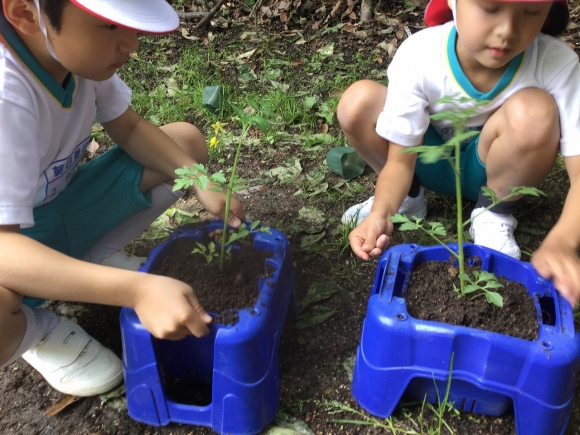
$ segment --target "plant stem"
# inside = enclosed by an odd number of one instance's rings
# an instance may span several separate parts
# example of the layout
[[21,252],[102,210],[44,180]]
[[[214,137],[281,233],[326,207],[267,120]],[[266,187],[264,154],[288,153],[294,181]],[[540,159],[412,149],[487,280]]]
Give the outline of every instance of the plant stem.
[[463,241],[463,217],[461,184],[460,161],[461,143],[457,142],[455,146],[455,173],[456,181],[455,185],[456,189],[457,219],[457,226],[458,254],[460,285],[460,291],[462,296],[464,296],[465,280],[461,278],[465,271]]
[[418,229],[422,231],[426,234],[432,238],[438,243],[442,245],[445,249],[451,253],[451,255],[455,257],[455,258],[459,258],[459,254],[451,249],[447,244],[441,242],[441,240],[439,239],[434,235],[430,232],[421,226],[418,226]]
[[226,243],[227,232],[229,212],[230,212],[231,199],[233,192],[233,188],[236,171],[240,153],[242,144],[248,131],[251,125],[243,128],[241,136],[237,147],[231,174],[227,189],[226,196],[226,206],[224,218],[224,223],[221,240],[220,261],[220,265],[219,263],[220,270],[223,270],[225,261]]

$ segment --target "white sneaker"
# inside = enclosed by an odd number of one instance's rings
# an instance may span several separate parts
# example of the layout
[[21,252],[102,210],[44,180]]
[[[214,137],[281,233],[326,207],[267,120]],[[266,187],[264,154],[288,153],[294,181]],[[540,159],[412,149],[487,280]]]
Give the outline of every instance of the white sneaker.
[[100,261],[100,264],[103,265],[129,270],[137,271],[140,267],[146,260],[146,257],[140,257],[126,253],[123,251],[117,251]]
[[[399,214],[406,215],[409,219],[413,217],[424,218],[427,213],[426,203],[424,197],[424,189],[421,185],[418,197],[413,198],[406,196],[398,211]],[[361,203],[350,207],[343,215],[341,220],[343,224],[359,225],[362,221],[365,218],[370,214],[374,200],[374,196]]]
[[521,253],[520,249],[515,240],[513,233],[517,226],[517,220],[510,214],[506,215],[494,213],[482,207],[472,210],[471,216],[472,220],[469,233],[475,244],[487,247],[496,250],[514,258],[520,259]]
[[50,334],[25,353],[21,357],[40,373],[53,388],[63,393],[76,396],[90,396],[102,394],[114,388],[123,381],[123,369],[120,359],[111,351],[92,338],[78,325],[65,317],[61,317],[60,322]]

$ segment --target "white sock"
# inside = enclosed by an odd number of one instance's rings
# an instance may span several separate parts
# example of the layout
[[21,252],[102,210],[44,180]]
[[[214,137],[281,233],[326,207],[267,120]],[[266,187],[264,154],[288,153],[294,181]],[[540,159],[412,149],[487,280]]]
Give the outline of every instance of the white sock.
[[83,258],[83,260],[94,263],[99,263],[105,258],[116,252],[121,250],[135,238],[145,231],[149,225],[163,213],[168,208],[184,195],[184,191],[173,191],[171,186],[165,183],[162,183],[151,189],[151,208],[142,211],[135,214],[119,225],[108,232]]
[[51,333],[54,328],[59,324],[60,320],[58,316],[51,311],[40,308],[32,308],[27,305],[22,304],[20,308],[24,312],[27,322],[27,326],[25,334],[19,346],[9,360],[0,367],[1,369],[10,365],[31,348]]

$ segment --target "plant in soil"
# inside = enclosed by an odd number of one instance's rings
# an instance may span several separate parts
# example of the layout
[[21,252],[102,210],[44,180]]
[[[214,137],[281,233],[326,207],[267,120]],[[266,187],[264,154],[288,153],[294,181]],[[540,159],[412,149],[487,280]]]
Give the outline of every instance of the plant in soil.
[[[274,115],[254,101],[250,101],[250,114],[232,104],[232,108],[242,123],[242,131],[237,144],[233,165],[230,171],[229,181],[222,170],[210,175],[208,168],[202,164],[195,164],[191,167],[185,166],[175,171],[178,176],[174,183],[173,190],[185,189],[195,184],[204,190],[208,189],[216,191],[226,191],[226,200],[225,217],[229,216],[231,204],[231,200],[233,193],[246,187],[244,179],[238,176],[237,171],[241,148],[251,128],[256,127],[265,135],[271,131],[271,125],[265,117]],[[269,232],[269,227],[261,226],[258,220],[251,223],[242,223],[236,231],[228,231],[227,219],[225,219],[220,239],[220,252],[217,254],[215,243],[211,242],[206,247],[198,242],[197,247],[192,249],[192,253],[198,253],[205,257],[208,263],[219,256],[219,266],[222,271],[227,258],[231,258],[231,248],[233,243],[246,237],[255,232]],[[210,147],[216,146],[219,142],[218,135],[224,132],[223,128],[226,124],[217,121],[212,127],[215,134],[210,141]]]
[[[470,118],[477,114],[477,108],[486,105],[488,101],[475,101],[468,97],[446,96],[436,102],[447,104],[451,103],[454,108],[431,115],[431,119],[451,121],[455,131],[454,135],[448,141],[441,145],[424,145],[406,148],[403,152],[418,153],[423,163],[434,163],[442,159],[447,160],[453,169],[455,177],[456,199],[456,206],[457,252],[447,245],[442,238],[447,236],[447,232],[442,224],[438,222],[429,222],[429,226],[425,226],[424,219],[415,217],[411,220],[404,215],[396,214],[390,218],[395,223],[401,224],[400,231],[420,230],[446,248],[457,261],[459,270],[457,275],[460,283],[459,289],[454,284],[454,290],[460,298],[472,293],[474,298],[483,295],[488,303],[493,303],[499,307],[503,307],[503,297],[495,290],[503,287],[493,273],[482,271],[474,271],[473,278],[465,270],[464,239],[464,228],[471,223],[471,219],[463,220],[463,204],[460,177],[461,172],[460,157],[462,143],[477,135],[479,131],[467,130],[467,123]],[[521,195],[530,195],[537,196],[543,194],[539,189],[532,187],[510,187],[510,194],[501,199],[497,198],[492,190],[486,187],[482,187],[484,194],[493,202],[485,210],[490,209],[499,203]],[[473,103],[468,107],[462,107],[467,103]]]

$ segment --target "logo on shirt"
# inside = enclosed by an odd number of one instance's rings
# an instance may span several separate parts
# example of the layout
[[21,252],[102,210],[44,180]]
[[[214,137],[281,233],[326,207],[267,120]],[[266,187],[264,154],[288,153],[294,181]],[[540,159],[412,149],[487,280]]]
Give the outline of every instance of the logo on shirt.
[[56,160],[52,162],[44,173],[45,182],[44,191],[39,203],[37,194],[36,206],[53,199],[61,192],[66,189],[75,172],[75,169],[80,161],[91,139],[89,136],[76,146],[72,153],[68,156]]

